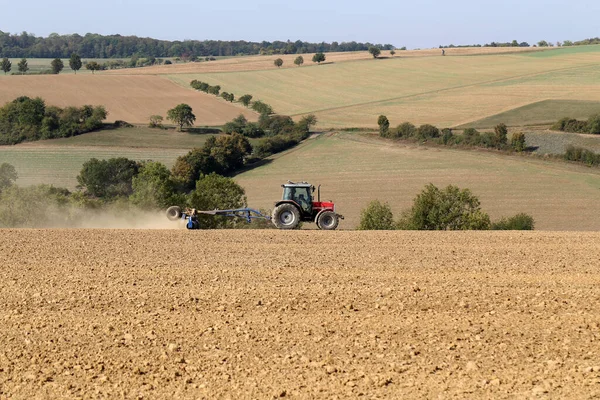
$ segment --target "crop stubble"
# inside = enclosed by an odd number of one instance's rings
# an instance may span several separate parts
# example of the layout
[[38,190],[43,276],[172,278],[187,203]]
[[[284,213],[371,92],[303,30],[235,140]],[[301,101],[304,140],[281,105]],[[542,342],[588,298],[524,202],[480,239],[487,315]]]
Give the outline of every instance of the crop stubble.
[[274,395],[295,398],[352,398],[364,395],[369,398],[525,398],[543,396],[558,398],[591,398],[599,395],[600,277],[596,264],[600,256],[600,233],[507,232],[308,232],[256,231],[0,230],[0,263],[4,277],[0,282],[0,397],[13,398],[137,397],[170,398],[269,398]]

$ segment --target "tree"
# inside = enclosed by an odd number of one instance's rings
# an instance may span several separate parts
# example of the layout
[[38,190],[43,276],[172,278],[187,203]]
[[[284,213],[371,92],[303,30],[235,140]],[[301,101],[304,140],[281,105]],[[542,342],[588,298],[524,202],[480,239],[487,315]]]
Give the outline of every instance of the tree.
[[369,52],[373,57],[373,58],[377,58],[381,53],[381,51],[378,47],[374,46],[370,46],[368,50]]
[[542,40],[538,42],[538,47],[548,47],[549,45],[548,41]]
[[311,127],[317,124],[317,119],[315,115],[314,114],[310,114],[301,118],[298,122],[295,127],[295,130],[308,133],[309,132]]
[[396,53],[394,49],[390,50],[390,55],[393,57]]
[[51,63],[52,72],[55,74],[58,74],[63,70],[64,66],[63,61],[59,58],[55,58]]
[[135,161],[123,157],[119,158],[112,158],[108,160],[100,160],[93,158],[84,163],[81,171],[77,178],[78,183],[80,188],[84,189],[86,193],[92,196],[109,200],[122,196],[128,196],[132,194],[132,180],[134,176],[138,174],[140,165]]
[[323,63],[326,59],[325,54],[321,52],[315,53],[312,59],[313,62],[317,62],[319,65],[322,61]]
[[304,62],[304,58],[302,56],[298,56],[294,61],[294,64],[298,66],[301,66]]
[[385,115],[380,115],[377,122],[379,126],[379,130],[380,136],[384,137],[388,136],[390,123],[388,119]]
[[0,166],[0,194],[5,189],[13,185],[16,180],[17,180],[18,176],[15,169],[13,165],[6,163],[2,163]]
[[440,132],[438,128],[432,125],[428,124],[425,124],[420,126],[417,130],[417,135],[419,139],[425,139],[436,138],[440,136]]
[[155,209],[166,208],[174,203],[178,203],[177,194],[177,186],[175,180],[172,178],[171,173],[162,163],[149,161],[143,164],[140,169],[138,174],[132,178],[132,189],[133,193],[130,197],[131,202],[139,207],[146,209]]
[[279,69],[283,64],[283,60],[281,58],[277,58],[274,62],[274,65],[278,67]]
[[91,70],[94,75],[95,71],[100,70],[101,68],[100,64],[94,61],[93,61],[86,63],[86,69]]
[[11,62],[8,58],[4,57],[2,60],[2,62],[0,64],[2,70],[5,74],[5,75],[10,71],[12,67],[12,63]]
[[494,137],[493,144],[497,149],[501,149],[506,147],[507,143],[507,135],[508,131],[507,126],[503,123],[496,125],[494,129]]
[[76,74],[78,70],[82,67],[82,63],[81,59],[79,55],[75,53],[72,53],[70,57],[69,64],[70,67],[75,73]]
[[18,69],[21,74],[25,74],[29,69],[27,60],[26,58],[22,58],[18,64]]
[[390,206],[386,203],[382,203],[377,200],[372,200],[366,208],[361,211],[361,217],[359,225],[357,229],[360,230],[394,230],[394,226],[393,215]]
[[162,123],[163,121],[163,117],[159,115],[153,115],[148,119],[150,119],[149,126],[151,128],[160,128],[162,129],[164,127]]
[[243,105],[247,107],[249,106],[253,96],[249,94],[245,94],[239,98],[239,100]]
[[524,133],[520,132],[517,132],[512,135],[511,142],[511,146],[515,151],[520,152],[524,151],[526,148],[526,138]]
[[587,131],[592,134],[600,134],[600,114],[596,114],[591,116],[590,116],[587,121]]
[[175,123],[179,126],[178,130],[182,131],[184,126],[193,126],[194,122],[196,118],[192,111],[192,108],[188,105],[183,103],[178,105],[174,108],[167,111],[167,118]]
[[[247,200],[244,189],[236,183],[233,179],[225,177],[213,173],[201,176],[196,183],[196,189],[190,193],[188,203],[189,207],[201,210],[228,209],[242,208],[247,206]],[[236,219],[222,216],[216,216],[200,215],[198,219],[202,229],[233,228],[237,223],[243,222]]]
[[481,211],[479,199],[467,189],[463,189],[450,185],[442,190],[430,183],[414,200],[412,208],[404,213],[398,223],[399,229],[424,230],[485,230],[490,228],[490,220],[488,215]]

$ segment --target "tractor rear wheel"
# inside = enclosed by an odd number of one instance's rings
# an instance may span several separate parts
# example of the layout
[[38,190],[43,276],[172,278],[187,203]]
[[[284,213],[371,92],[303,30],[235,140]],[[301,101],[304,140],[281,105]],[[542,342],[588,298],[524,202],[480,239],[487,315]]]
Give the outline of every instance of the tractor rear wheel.
[[166,211],[167,217],[169,220],[174,221],[180,219],[182,215],[181,210],[181,208],[177,206],[170,206]]
[[272,220],[275,226],[279,229],[295,229],[299,225],[300,221],[300,213],[297,207],[293,205],[288,203],[284,203],[275,208],[272,215]]
[[338,215],[334,212],[330,211],[326,211],[321,213],[318,217],[316,222],[319,229],[326,230],[334,230],[338,227],[339,221]]

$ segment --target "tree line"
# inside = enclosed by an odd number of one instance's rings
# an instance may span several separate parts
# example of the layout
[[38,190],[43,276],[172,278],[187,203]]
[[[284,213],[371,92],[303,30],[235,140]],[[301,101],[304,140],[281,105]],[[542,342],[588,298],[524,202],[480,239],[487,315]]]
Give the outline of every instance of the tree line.
[[269,41],[255,42],[245,41],[197,40],[171,41],[133,36],[111,35],[103,35],[88,33],[82,36],[78,34],[60,35],[53,33],[46,37],[38,37],[27,32],[12,34],[0,31],[0,56],[15,58],[27,57],[40,58],[68,58],[71,54],[76,53],[85,58],[126,58],[134,56],[173,57],[225,56],[265,54],[297,54],[323,52],[339,52],[367,50],[371,46],[376,46],[384,50],[390,50],[395,47],[390,44],[379,44],[352,42],[312,43],[299,40],[294,42],[288,41]]
[[[452,44],[448,45],[440,45],[439,48],[451,48],[474,47],[532,47],[528,42],[518,42],[517,40],[513,40],[510,42],[495,42],[487,43],[483,45],[479,44],[461,45],[456,45]],[[597,38],[590,38],[578,41],[566,40],[562,42],[556,42],[556,47],[557,46],[576,46],[583,45],[600,44],[600,38],[596,37]],[[553,47],[555,44],[551,42],[545,40],[541,40],[532,46],[535,47]]]
[[106,118],[108,113],[103,106],[93,106],[87,105],[80,107],[70,107],[62,108],[54,106],[46,106],[44,100],[38,97],[33,99],[26,96],[22,96],[0,107],[0,145],[11,145],[26,141],[67,137],[73,136],[99,129],[103,126],[103,122]]

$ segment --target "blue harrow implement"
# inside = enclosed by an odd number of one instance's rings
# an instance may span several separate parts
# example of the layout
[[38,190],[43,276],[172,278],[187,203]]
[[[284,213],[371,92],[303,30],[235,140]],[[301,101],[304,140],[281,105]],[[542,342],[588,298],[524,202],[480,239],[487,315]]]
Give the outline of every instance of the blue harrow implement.
[[167,208],[167,215],[168,219],[173,221],[180,220],[186,221],[186,229],[200,229],[200,224],[198,218],[199,214],[208,215],[221,216],[244,219],[249,223],[251,223],[253,219],[260,219],[271,220],[271,217],[263,214],[257,210],[249,208],[243,208],[224,210],[218,210],[202,211],[186,208],[183,212],[179,206],[175,206]]

